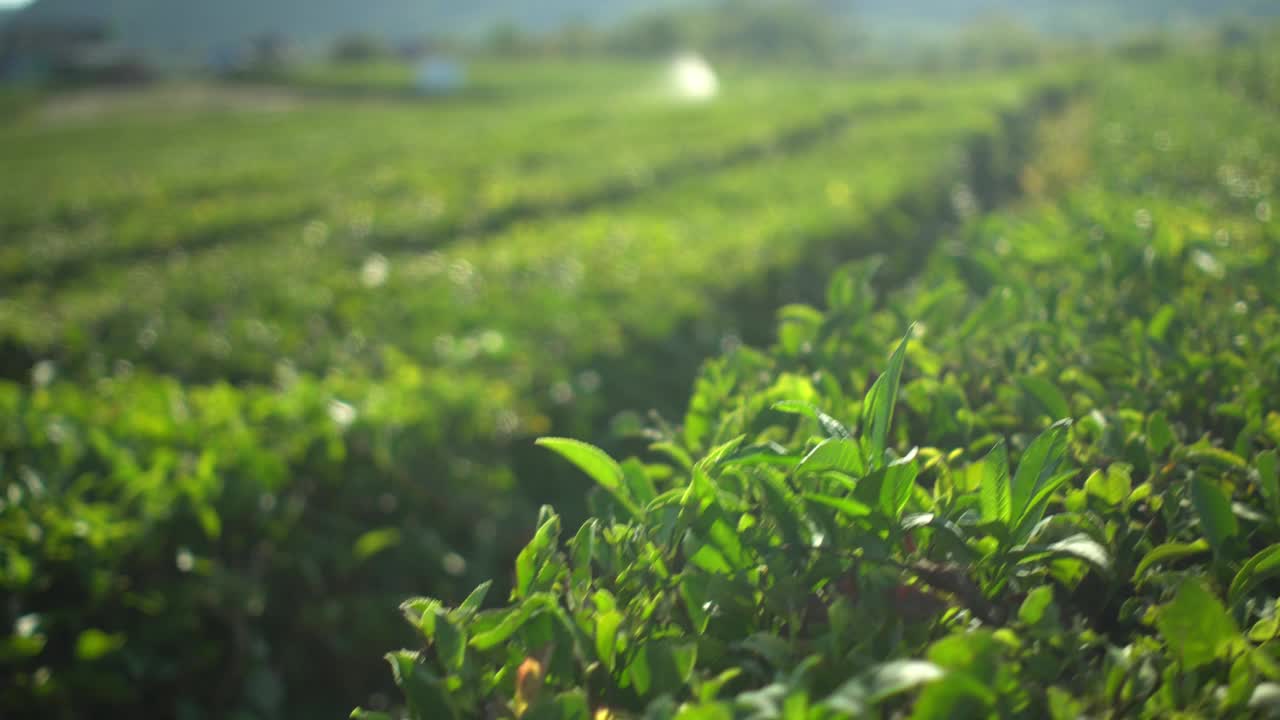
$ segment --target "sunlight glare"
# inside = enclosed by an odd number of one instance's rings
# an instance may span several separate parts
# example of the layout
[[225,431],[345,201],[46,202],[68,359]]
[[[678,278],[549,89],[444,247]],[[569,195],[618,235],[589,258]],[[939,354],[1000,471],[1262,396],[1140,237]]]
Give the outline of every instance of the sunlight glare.
[[719,89],[719,81],[714,71],[706,60],[699,55],[692,53],[687,53],[676,57],[672,62],[670,72],[671,84],[677,95],[684,99],[695,101],[706,101],[715,97]]

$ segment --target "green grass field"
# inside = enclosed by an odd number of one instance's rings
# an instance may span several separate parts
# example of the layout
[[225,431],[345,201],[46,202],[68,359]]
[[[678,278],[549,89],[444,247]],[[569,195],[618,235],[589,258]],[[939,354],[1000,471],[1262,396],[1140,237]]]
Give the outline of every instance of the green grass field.
[[1272,209],[1280,165],[1273,48],[1262,46],[1136,62],[1109,57],[1032,70],[922,75],[731,68],[713,102],[684,102],[663,85],[662,67],[635,62],[479,64],[472,89],[453,97],[414,98],[399,67],[305,68],[270,83],[0,99],[0,261],[0,583],[8,600],[0,610],[0,715],[9,716],[324,717],[368,706],[362,717],[697,718],[1216,716],[1267,712],[1280,695],[1274,550],[1279,539],[1280,256]]

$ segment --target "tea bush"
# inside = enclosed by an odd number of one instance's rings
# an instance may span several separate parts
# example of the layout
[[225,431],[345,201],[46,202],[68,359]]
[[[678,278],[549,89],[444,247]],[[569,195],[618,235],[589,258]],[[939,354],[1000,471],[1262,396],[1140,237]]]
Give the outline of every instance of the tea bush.
[[592,445],[558,437],[540,441],[596,481],[592,517],[575,530],[544,507],[536,534],[516,559],[509,599],[489,598],[487,582],[459,605],[418,597],[401,605],[419,643],[387,656],[405,702],[395,713],[357,710],[352,717],[685,718],[1252,716],[1279,713],[1280,423],[1280,250],[1268,208],[1276,176],[1277,126],[1269,115],[1181,59],[1100,76],[1083,109],[1085,151],[1072,187],[1050,202],[984,217],[922,259],[917,277],[901,287],[876,284],[877,259],[848,266],[829,279],[825,310],[797,304],[780,310],[776,342],[767,352],[742,348],[706,364],[681,424],[653,427],[650,456],[619,462]]
[[[390,358],[390,378],[373,383],[352,378],[298,378],[284,387],[244,390],[225,385],[193,387],[147,373],[101,383],[93,394],[59,381],[29,391],[0,385],[0,477],[7,493],[0,501],[0,581],[10,616],[0,654],[8,679],[0,695],[3,712],[58,717],[97,715],[148,702],[182,718],[238,712],[277,717],[285,713],[326,715],[343,698],[357,698],[380,683],[362,664],[345,661],[374,642],[395,643],[395,635],[381,616],[400,599],[409,580],[455,596],[496,569],[484,559],[510,555],[522,534],[519,510],[532,511],[515,492],[509,460],[492,439],[491,421],[510,400],[511,388],[482,378],[452,378],[442,384],[403,359]],[[295,690],[320,678],[324,687],[305,696]],[[465,479],[474,490],[458,494],[449,483]]]

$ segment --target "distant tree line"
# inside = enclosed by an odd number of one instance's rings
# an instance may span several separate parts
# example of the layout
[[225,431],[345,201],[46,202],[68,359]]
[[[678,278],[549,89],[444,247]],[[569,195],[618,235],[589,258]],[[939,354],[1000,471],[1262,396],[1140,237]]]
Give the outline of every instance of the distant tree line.
[[666,56],[682,50],[695,49],[719,59],[782,62],[831,63],[858,48],[860,38],[847,0],[721,0],[717,3],[695,8],[668,9],[646,13],[613,28],[601,29],[573,22],[550,34],[532,34],[510,24],[497,25],[481,43],[484,51],[503,56],[609,54],[634,57]]
[[[600,27],[574,21],[551,31],[532,31],[510,22],[498,23],[479,37],[433,36],[396,44],[371,34],[351,34],[338,38],[331,46],[331,60],[347,63],[442,54],[477,54],[509,58],[611,56],[636,58],[663,57],[693,49],[719,62],[757,62],[828,65],[853,63],[933,70],[1015,67],[1050,62],[1067,52],[1098,42],[1133,60],[1158,56],[1168,51],[1169,30],[1158,25],[1138,26],[1107,40],[1091,36],[1047,34],[1026,15],[993,2],[993,10],[972,16],[930,43],[902,43],[877,32],[873,3],[862,0],[716,0],[710,3],[672,7],[640,14],[613,27]],[[1250,33],[1247,25],[1226,20],[1207,24],[1204,30],[1228,37]],[[1194,2],[1178,5],[1185,12]]]

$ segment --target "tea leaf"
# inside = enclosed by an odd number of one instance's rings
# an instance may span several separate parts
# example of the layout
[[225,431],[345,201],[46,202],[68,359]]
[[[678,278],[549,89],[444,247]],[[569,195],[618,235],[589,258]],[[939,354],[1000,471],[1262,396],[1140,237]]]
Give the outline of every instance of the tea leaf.
[[1012,514],[1016,525],[1021,526],[1032,508],[1032,502],[1037,493],[1053,478],[1065,456],[1067,445],[1067,432],[1071,424],[1071,420],[1062,420],[1057,422],[1035,439],[1023,454],[1011,484],[1010,490]]
[[1196,474],[1191,483],[1191,494],[1192,502],[1200,518],[1202,529],[1215,554],[1223,553],[1228,540],[1236,535],[1239,530],[1237,521],[1231,509],[1230,501],[1220,487],[1200,474]]
[[1055,385],[1046,379],[1034,376],[1024,376],[1018,379],[1018,383],[1027,394],[1034,399],[1046,415],[1052,420],[1059,420],[1070,416],[1070,409],[1066,399]]
[[1156,618],[1156,624],[1162,636],[1187,669],[1195,669],[1216,659],[1239,635],[1238,628],[1219,600],[1197,580],[1188,580],[1181,585],[1172,602],[1160,608]]
[[813,405],[798,401],[788,400],[775,403],[771,406],[774,410],[786,413],[804,415],[816,419],[828,437],[835,438],[849,439],[853,436],[844,425]]
[[611,494],[634,516],[641,516],[641,511],[627,492],[625,474],[621,466],[601,449],[587,443],[567,438],[543,437],[536,441],[537,445],[550,449],[569,460]]
[[553,596],[546,594],[538,594],[530,597],[517,607],[502,613],[501,619],[493,628],[472,635],[469,646],[481,651],[488,650],[506,641],[528,621],[533,617],[557,606]]
[[1134,582],[1140,582],[1142,578],[1151,567],[1158,564],[1195,556],[1209,552],[1211,548],[1207,540],[1201,539],[1190,543],[1166,543],[1158,546],[1146,553],[1136,567],[1133,577]]
[[1146,429],[1146,435],[1153,455],[1160,456],[1175,443],[1175,439],[1173,432],[1168,423],[1166,415],[1163,411],[1157,411],[1148,417]]
[[864,438],[868,445],[872,467],[879,467],[883,461],[883,456],[898,394],[898,390],[908,342],[914,331],[914,324],[909,329],[891,357],[888,365],[874,383],[864,400],[862,411],[862,425]]
[[1278,469],[1277,454],[1275,450],[1271,450],[1258,454],[1256,461],[1256,468],[1258,475],[1259,490],[1265,501],[1274,519],[1280,520],[1280,469]]
[[1007,455],[1003,441],[995,446],[982,461],[982,478],[980,488],[980,496],[983,520],[998,522],[1006,526],[1012,523],[1012,498]]
[[1230,603],[1234,605],[1244,600],[1244,596],[1260,583],[1270,578],[1280,574],[1280,544],[1274,544],[1259,552],[1249,559],[1235,576],[1231,584],[1229,592]]
[[871,515],[871,507],[850,498],[843,498],[813,493],[807,493],[802,496],[807,500],[832,508],[844,515],[851,517],[861,517]]
[[444,720],[451,720],[458,716],[440,680],[418,663],[418,654],[407,651],[399,651],[386,655],[387,660],[391,664],[395,681],[405,695],[411,713],[418,718],[440,718]]
[[861,450],[855,441],[843,438],[827,438],[802,459],[796,469],[797,473],[835,470],[846,473],[854,477],[859,477],[866,473]]

